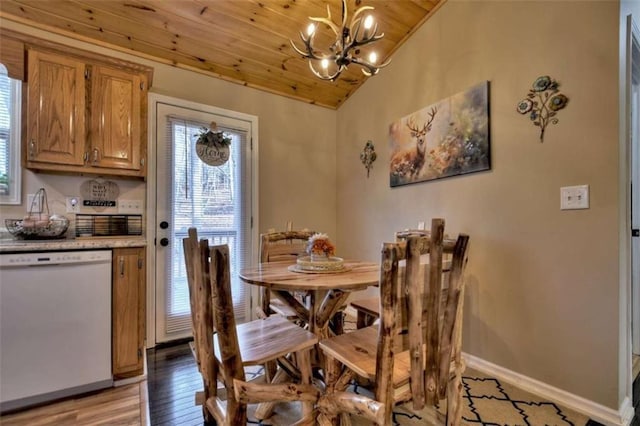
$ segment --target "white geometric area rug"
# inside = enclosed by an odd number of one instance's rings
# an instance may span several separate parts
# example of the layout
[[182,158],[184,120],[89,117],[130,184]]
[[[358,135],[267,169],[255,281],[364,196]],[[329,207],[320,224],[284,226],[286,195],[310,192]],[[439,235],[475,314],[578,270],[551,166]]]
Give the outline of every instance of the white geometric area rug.
[[[463,425],[502,426],[585,426],[590,419],[586,416],[552,402],[531,394],[509,384],[501,382],[497,379],[483,374],[467,367],[463,377]],[[261,422],[257,421],[252,415],[255,407],[249,406],[249,424],[268,425],[285,425],[293,423],[299,417],[298,404],[278,404],[272,417]],[[409,403],[394,408],[393,426],[422,426],[433,424],[432,418],[425,412],[414,411]],[[360,418],[352,416],[352,425],[357,426],[364,426],[372,424]],[[361,394],[370,395],[369,390],[356,386],[352,386],[351,390]]]

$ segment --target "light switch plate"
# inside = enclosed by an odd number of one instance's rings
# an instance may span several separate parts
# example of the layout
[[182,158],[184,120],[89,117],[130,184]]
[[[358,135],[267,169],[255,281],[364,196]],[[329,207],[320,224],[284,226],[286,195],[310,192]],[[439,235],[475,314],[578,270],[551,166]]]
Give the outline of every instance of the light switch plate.
[[589,209],[589,185],[579,185],[577,186],[560,187],[561,205],[561,210],[580,209]]

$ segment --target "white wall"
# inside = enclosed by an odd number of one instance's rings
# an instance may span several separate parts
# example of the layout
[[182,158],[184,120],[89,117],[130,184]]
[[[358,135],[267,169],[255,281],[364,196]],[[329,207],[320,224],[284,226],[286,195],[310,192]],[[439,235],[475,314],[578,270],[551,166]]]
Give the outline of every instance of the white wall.
[[[465,1],[450,0],[395,53],[391,65],[369,81],[338,110],[338,244],[344,255],[377,260],[381,242],[393,239],[393,232],[436,217],[445,217],[447,233],[465,232],[471,236],[464,329],[464,350],[480,358],[606,406],[618,410],[619,284],[618,253],[618,35],[619,5],[615,2],[541,2]],[[395,120],[488,79],[490,85],[491,171],[399,187],[389,188],[388,125]],[[547,74],[559,81],[561,90],[570,98],[569,105],[558,113],[559,124],[548,126],[543,144],[539,142],[539,129],[515,110],[517,101],[525,97],[535,78]],[[590,184],[591,203],[589,210],[559,211],[560,186]],[[357,157],[367,139],[373,140],[379,156],[368,180]]]

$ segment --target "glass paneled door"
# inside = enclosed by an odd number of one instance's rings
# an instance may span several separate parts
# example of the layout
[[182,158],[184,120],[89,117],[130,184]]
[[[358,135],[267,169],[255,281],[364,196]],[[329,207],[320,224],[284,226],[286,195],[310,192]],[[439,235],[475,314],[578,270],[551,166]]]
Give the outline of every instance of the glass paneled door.
[[[251,309],[251,289],[237,278],[239,269],[250,264],[253,242],[251,227],[252,207],[252,154],[251,145],[252,121],[234,117],[232,112],[224,113],[209,111],[204,108],[190,108],[158,102],[156,108],[157,161],[156,202],[156,342],[163,342],[185,337],[191,335],[190,307],[183,253],[182,239],[187,236],[188,227],[196,227],[200,238],[207,238],[211,244],[228,244],[230,250],[232,285],[235,315],[239,322],[249,320]],[[196,153],[195,144],[203,128],[210,128],[214,125],[231,138],[230,159],[221,166],[210,166],[201,161]]]

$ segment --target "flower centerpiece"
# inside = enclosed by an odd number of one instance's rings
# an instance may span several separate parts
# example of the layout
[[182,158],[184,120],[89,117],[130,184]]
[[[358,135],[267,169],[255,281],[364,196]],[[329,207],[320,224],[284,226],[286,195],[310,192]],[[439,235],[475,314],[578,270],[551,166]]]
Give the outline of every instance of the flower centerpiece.
[[335,246],[331,242],[327,234],[320,233],[316,233],[310,237],[306,249],[307,252],[310,256],[312,261],[326,261],[330,257],[335,254]]
[[296,265],[291,266],[295,272],[318,273],[330,273],[341,272],[345,270],[343,258],[335,257],[335,247],[331,242],[327,234],[321,233],[316,233],[309,237],[306,249],[306,255],[297,257]]

